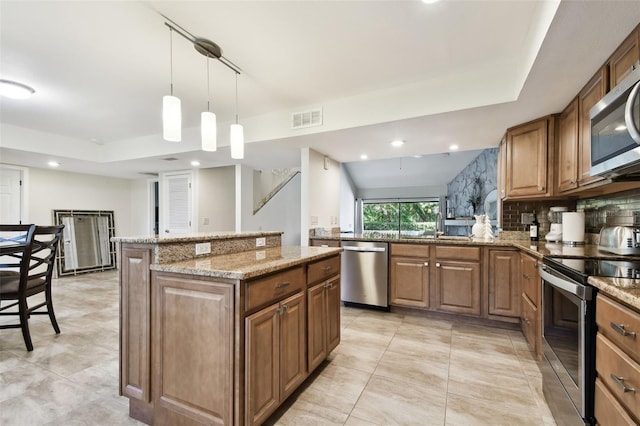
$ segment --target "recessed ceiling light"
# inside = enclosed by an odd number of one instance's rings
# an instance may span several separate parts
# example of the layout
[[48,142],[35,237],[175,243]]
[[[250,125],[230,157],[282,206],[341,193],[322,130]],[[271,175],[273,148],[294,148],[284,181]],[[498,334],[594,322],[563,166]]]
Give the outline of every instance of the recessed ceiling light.
[[361,160],[367,160],[368,158],[369,157],[365,154],[362,154],[360,157]]
[[615,128],[615,131],[623,131],[627,129],[626,125],[620,125]]
[[391,145],[394,147],[400,147],[404,145],[406,143],[402,140],[395,140],[391,142]]
[[441,0],[422,0],[423,3],[428,4],[432,4],[437,2]]
[[60,163],[59,163],[55,161],[49,161],[48,164],[50,167],[55,167],[53,168],[60,166]]
[[422,158],[422,155],[415,155],[412,157],[418,159]]
[[449,146],[449,148],[451,151],[455,151],[459,149],[459,146],[457,144],[453,144]]
[[0,95],[13,99],[26,99],[32,96],[35,91],[34,89],[28,86],[21,83],[9,80],[0,79]]
[[192,160],[190,164],[195,167],[200,166],[200,162],[196,160]]

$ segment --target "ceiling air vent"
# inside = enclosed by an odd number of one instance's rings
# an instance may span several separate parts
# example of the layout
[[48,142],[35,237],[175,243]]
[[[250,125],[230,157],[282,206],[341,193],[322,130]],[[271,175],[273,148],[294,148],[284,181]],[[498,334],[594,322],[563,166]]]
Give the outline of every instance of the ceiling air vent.
[[292,129],[298,129],[322,125],[322,108],[302,112],[292,113]]
[[171,157],[166,157],[168,158],[164,158],[161,160],[168,161],[177,161],[178,159],[179,158]]

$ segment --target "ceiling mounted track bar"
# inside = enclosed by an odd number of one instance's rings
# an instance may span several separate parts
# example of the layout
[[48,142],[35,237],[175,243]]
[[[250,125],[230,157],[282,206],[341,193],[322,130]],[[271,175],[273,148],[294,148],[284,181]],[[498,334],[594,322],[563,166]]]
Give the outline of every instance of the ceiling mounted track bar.
[[241,74],[241,69],[231,61],[222,55],[222,49],[215,43],[207,39],[202,38],[198,38],[194,36],[186,30],[165,16],[161,15],[169,22],[165,22],[165,25],[193,44],[195,49],[201,54],[207,57],[219,60],[222,64],[226,66],[237,74]]

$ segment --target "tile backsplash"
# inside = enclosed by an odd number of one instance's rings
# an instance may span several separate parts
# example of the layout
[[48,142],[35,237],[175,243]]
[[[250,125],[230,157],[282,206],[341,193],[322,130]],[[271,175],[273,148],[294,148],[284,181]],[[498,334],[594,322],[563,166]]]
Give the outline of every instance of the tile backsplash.
[[599,198],[593,199],[578,200],[577,205],[577,211],[585,211],[585,222],[586,232],[591,233],[599,233],[600,229],[605,225],[607,215],[615,212],[640,211],[640,189],[637,189]]

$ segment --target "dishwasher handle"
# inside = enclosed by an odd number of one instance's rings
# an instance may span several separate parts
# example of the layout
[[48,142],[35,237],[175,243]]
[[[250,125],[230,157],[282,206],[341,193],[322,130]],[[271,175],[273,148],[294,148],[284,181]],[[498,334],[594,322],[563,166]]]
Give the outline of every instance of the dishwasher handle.
[[368,247],[348,246],[344,246],[342,247],[345,251],[364,252],[385,252],[387,248],[381,247]]

